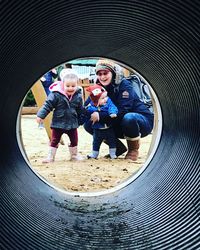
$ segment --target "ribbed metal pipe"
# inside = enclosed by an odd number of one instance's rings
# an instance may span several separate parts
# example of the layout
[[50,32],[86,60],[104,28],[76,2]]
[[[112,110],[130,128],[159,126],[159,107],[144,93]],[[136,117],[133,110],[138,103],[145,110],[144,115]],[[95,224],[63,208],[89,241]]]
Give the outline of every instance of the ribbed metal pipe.
[[[200,82],[200,5],[199,1],[166,1],[132,0],[128,1],[106,0],[47,1],[31,0],[27,1],[1,0],[0,5],[0,66],[0,129],[1,133],[0,148],[0,249],[6,250],[67,249],[137,249],[168,249],[199,249],[200,245],[199,232],[200,228],[199,215],[200,113]],[[94,57],[98,56],[111,58],[121,62],[135,69],[147,79],[156,93],[161,106],[163,117],[162,135],[156,153],[145,171],[133,182],[117,192],[95,197],[75,197],[53,189],[36,176],[26,163],[19,148],[16,133],[16,124],[19,107],[27,91],[36,80],[51,68],[69,60],[86,56]]]

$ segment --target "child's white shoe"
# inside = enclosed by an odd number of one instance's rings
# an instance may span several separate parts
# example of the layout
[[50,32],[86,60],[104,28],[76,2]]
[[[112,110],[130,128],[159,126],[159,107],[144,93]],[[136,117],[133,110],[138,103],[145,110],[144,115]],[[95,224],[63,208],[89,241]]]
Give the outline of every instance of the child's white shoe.
[[93,150],[91,154],[87,155],[87,158],[90,159],[90,158],[97,159],[99,154],[99,151],[95,151]]
[[116,148],[109,148],[109,154],[111,159],[116,159],[117,158],[116,153]]

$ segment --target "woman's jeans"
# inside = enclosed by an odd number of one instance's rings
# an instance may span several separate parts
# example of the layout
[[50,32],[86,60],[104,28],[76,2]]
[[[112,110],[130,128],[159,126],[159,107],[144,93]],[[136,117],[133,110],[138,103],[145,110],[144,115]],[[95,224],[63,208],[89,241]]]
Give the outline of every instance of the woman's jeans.
[[[148,117],[137,113],[132,112],[124,115],[124,116],[120,121],[117,119],[113,119],[113,123],[112,126],[115,132],[117,138],[122,138],[122,139],[127,137],[131,138],[144,137],[151,133],[153,126],[154,119],[152,115],[152,117]],[[92,123],[91,121],[87,121],[84,125],[85,130],[89,133],[93,135]]]

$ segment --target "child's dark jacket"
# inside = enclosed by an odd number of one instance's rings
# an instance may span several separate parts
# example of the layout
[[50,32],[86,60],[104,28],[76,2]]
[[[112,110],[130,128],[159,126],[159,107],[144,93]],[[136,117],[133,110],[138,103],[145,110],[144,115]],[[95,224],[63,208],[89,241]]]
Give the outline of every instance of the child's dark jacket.
[[53,116],[51,124],[51,128],[57,128],[69,130],[71,129],[78,128],[79,124],[78,123],[79,115],[81,114],[82,110],[82,106],[83,102],[82,97],[82,90],[78,89],[74,94],[71,100],[70,101],[60,88],[59,82],[55,83],[51,85],[54,85],[51,90],[52,91],[47,98],[44,104],[40,109],[37,114],[37,116],[43,119],[52,111],[53,111]]

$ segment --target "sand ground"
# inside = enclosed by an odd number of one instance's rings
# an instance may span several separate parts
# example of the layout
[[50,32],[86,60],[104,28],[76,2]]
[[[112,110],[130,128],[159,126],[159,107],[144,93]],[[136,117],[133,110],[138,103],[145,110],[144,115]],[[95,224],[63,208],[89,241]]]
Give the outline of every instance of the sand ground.
[[[46,164],[42,164],[42,160],[46,157],[48,150],[48,146],[49,140],[45,129],[40,129],[37,124],[35,115],[22,115],[21,122],[22,143],[31,167],[36,173],[48,182],[53,185],[64,190],[69,191],[86,192],[101,191],[115,186],[122,182],[139,170],[146,160],[152,138],[152,134],[146,137],[141,139],[140,153],[137,161],[135,162],[123,159],[124,155],[121,156],[114,160],[106,159],[105,160],[104,155],[108,154],[108,147],[104,144],[101,145],[100,154],[98,159],[86,159],[87,154],[91,152],[92,146],[92,136],[87,133],[82,126],[78,128],[79,142],[78,151],[85,159],[81,161],[70,161],[70,157],[67,146],[69,142],[67,135],[63,135],[64,145],[59,145],[56,156],[55,162]],[[127,141],[121,140],[125,143]]]

